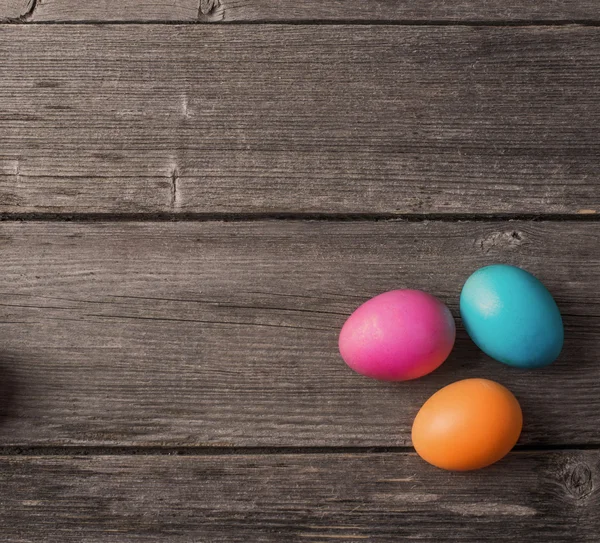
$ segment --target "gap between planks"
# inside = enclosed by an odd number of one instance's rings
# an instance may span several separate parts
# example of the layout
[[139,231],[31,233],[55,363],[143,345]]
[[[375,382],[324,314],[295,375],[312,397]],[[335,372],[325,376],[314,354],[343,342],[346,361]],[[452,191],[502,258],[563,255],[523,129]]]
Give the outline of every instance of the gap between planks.
[[[0,456],[224,456],[311,455],[342,455],[351,454],[356,455],[381,454],[411,454],[416,455],[414,448],[409,446],[332,446],[326,447],[304,446],[296,447],[290,446],[246,447],[201,446],[181,447],[159,446],[35,446],[28,447],[11,446],[0,447]],[[600,451],[600,443],[596,444],[579,444],[516,446],[509,454],[551,453],[565,451]]]
[[442,222],[489,222],[512,221],[561,222],[600,222],[600,215],[594,210],[581,209],[577,214],[548,214],[530,213],[524,214],[514,213],[497,214],[441,213],[419,214],[368,213],[246,213],[80,213],[0,213],[0,221],[11,222],[33,221],[38,222],[204,222],[250,222],[271,221],[352,222],[427,222],[431,221]]
[[600,20],[574,19],[569,19],[549,21],[539,20],[490,21],[468,20],[423,20],[413,19],[397,20],[373,19],[369,20],[355,19],[320,20],[321,19],[243,20],[210,22],[203,20],[135,20],[84,20],[62,21],[30,21],[24,16],[17,19],[0,21],[0,25],[57,26],[116,25],[127,25],[132,26],[136,25],[159,26],[203,25],[210,26],[217,24],[221,26],[242,26],[261,25],[284,26],[345,26],[349,25],[360,26],[433,26],[456,27],[556,27],[573,26],[600,27]]

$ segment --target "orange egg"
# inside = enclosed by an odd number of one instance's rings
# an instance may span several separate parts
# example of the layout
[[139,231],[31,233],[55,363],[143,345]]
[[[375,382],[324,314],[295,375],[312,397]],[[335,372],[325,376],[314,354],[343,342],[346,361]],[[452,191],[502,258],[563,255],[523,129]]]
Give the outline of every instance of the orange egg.
[[519,438],[522,427],[522,411],[516,398],[507,388],[490,380],[475,378],[456,382],[441,389],[427,400],[418,413],[413,423],[412,432],[413,445],[420,456],[429,463],[446,470],[464,471],[482,468],[500,460],[513,448]]

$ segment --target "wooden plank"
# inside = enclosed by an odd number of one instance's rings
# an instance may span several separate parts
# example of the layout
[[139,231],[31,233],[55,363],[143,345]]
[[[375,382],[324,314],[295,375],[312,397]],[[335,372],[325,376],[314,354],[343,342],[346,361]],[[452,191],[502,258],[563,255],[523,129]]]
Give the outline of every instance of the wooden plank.
[[0,0],[0,22],[8,20],[18,20],[27,16],[30,12],[34,4],[35,0]]
[[[475,376],[494,379],[511,388],[521,402],[526,419],[521,445],[600,444],[600,427],[596,424],[600,401],[600,315],[598,311],[600,284],[599,222],[478,222],[452,223],[259,221],[246,223],[190,222],[131,223],[7,222],[0,224],[0,298],[2,410],[6,415],[0,427],[0,446],[52,445],[297,446],[409,446],[412,421],[421,404],[435,391],[454,380]],[[460,329],[454,354],[438,371],[418,381],[400,384],[379,383],[356,375],[345,366],[337,352],[337,334],[347,316],[365,299],[389,289],[410,287],[428,290],[447,302],[456,315],[460,289],[467,276],[479,266],[496,262],[516,263],[537,274],[555,295],[566,322],[566,346],[560,360],[544,370],[524,372],[487,359]]]
[[11,25],[0,34],[0,104],[0,212],[103,213],[417,213],[489,213],[576,214],[600,210],[600,146],[596,131],[600,121],[600,86],[591,84],[600,77],[600,28],[571,26],[551,27],[492,27],[243,25],[226,27],[199,25],[66,25],[58,33],[53,26]]
[[[159,3],[155,0],[95,0],[91,2],[81,2],[77,0],[46,0],[42,2],[38,0],[38,2],[30,20],[36,22],[93,21],[100,22],[115,21],[132,22],[155,21],[197,21],[203,15],[199,8],[199,3],[206,4],[206,0],[163,0]],[[214,20],[213,16],[207,20]]]
[[33,21],[152,21],[169,20],[192,21],[337,21],[342,20],[365,21],[490,21],[494,22],[531,20],[538,21],[600,20],[600,7],[596,0],[540,0],[534,3],[521,0],[506,0],[502,2],[483,2],[476,0],[421,0],[417,2],[409,0],[334,0],[327,2],[308,0],[301,2],[294,0],[171,0],[159,3],[148,0],[96,0],[92,2],[83,2],[76,0],[44,0],[38,4],[33,16]]
[[201,542],[362,541],[418,541],[505,542],[525,540],[531,542],[595,542],[600,529],[598,479],[600,475],[600,456],[597,451],[568,451],[513,454],[497,465],[480,472],[452,475],[426,465],[413,454],[324,454],[173,457],[162,456],[0,457],[1,478],[3,486],[1,519],[4,540],[13,543],[37,541],[69,543],[84,541],[125,543],[142,541]]

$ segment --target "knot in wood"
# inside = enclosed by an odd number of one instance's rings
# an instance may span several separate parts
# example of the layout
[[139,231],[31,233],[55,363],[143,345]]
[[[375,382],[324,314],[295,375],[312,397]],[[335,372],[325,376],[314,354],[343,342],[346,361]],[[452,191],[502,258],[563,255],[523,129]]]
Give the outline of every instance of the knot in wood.
[[572,497],[578,500],[583,499],[592,493],[593,489],[593,478],[591,469],[586,465],[582,463],[578,463],[569,470],[566,473],[565,481],[567,490]]
[[485,237],[479,240],[479,246],[484,253],[487,253],[493,250],[504,250],[517,249],[523,242],[523,234],[515,229],[511,231],[497,232],[492,232]]
[[216,9],[220,7],[220,0],[200,0],[200,13],[203,15],[209,15],[215,11]]

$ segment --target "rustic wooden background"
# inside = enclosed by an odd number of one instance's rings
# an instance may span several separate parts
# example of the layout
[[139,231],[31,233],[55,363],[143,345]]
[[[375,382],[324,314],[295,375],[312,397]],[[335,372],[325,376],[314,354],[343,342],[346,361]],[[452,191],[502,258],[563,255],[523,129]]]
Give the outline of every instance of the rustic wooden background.
[[[304,0],[0,0],[0,528],[2,542],[325,542],[329,541],[600,542],[600,24],[599,0]],[[452,356],[436,373],[409,384],[381,384],[352,374],[337,355],[337,334],[347,315],[366,298],[391,288],[412,287],[428,290],[447,302],[456,316],[460,286],[474,269],[494,261],[520,265],[537,274],[554,294],[565,318],[566,344],[562,358],[549,368],[528,373],[503,366],[480,353],[460,327]],[[525,428],[515,451],[492,468],[469,474],[446,473],[425,464],[412,451],[409,432],[415,412],[431,393],[452,381],[471,376],[494,378],[514,391],[524,408]]]

